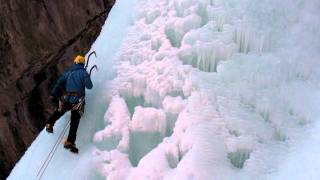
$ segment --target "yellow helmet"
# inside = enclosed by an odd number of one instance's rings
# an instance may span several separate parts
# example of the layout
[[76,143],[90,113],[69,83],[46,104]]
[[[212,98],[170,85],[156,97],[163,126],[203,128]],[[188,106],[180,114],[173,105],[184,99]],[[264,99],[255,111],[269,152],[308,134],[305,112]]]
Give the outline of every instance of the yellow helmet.
[[77,55],[74,59],[74,63],[77,64],[84,64],[85,62],[85,57],[81,55]]

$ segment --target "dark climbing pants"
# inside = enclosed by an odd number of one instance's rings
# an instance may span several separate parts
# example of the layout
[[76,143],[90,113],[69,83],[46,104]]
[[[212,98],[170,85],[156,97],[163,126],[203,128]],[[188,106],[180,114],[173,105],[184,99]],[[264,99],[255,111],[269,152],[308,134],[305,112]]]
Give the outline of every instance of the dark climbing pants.
[[82,108],[75,110],[73,110],[74,104],[66,103],[66,102],[64,103],[60,102],[59,108],[54,112],[47,122],[47,123],[52,125],[53,127],[55,123],[55,122],[68,111],[72,110],[71,111],[71,118],[69,134],[67,140],[67,141],[72,143],[74,144],[76,139],[77,131],[79,124],[82,112]]

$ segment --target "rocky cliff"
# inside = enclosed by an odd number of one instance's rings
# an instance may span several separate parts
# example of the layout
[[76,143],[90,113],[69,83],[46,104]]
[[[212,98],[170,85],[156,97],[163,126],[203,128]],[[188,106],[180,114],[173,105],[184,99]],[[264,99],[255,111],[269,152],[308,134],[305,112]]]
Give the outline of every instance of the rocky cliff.
[[74,56],[79,53],[85,54],[88,50],[99,34],[109,11],[114,3],[114,0],[32,0],[28,1],[14,0],[0,0],[0,109],[0,179],[4,179],[43,127],[48,116],[54,109],[53,105],[48,101],[49,90],[52,86],[60,73],[71,64]]

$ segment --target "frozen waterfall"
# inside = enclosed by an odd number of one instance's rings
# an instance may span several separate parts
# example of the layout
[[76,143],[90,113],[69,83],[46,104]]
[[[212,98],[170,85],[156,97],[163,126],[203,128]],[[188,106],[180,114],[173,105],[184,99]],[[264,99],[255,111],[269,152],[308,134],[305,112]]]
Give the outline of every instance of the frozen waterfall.
[[[94,91],[88,91],[86,111],[80,123],[77,141],[81,153],[77,156],[67,151],[60,145],[43,175],[41,179],[115,179],[236,179],[320,179],[319,153],[320,145],[320,60],[320,2],[316,0],[261,0],[139,0],[133,1],[117,0],[100,35],[91,48],[98,53],[98,59],[91,60],[99,65],[99,71],[93,75]],[[37,173],[66,123],[68,114],[58,121],[54,136],[42,131],[9,176],[8,180],[39,179]]]

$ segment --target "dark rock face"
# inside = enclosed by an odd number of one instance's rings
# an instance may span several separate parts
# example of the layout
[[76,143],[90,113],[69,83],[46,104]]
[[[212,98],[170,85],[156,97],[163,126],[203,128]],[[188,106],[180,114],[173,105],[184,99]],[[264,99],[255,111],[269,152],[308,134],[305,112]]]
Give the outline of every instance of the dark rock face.
[[104,23],[108,13],[113,5],[115,0],[32,0],[28,1],[18,0],[0,0],[0,114],[0,179],[5,179],[13,167],[43,127],[48,116],[54,109],[53,105],[48,101],[49,92],[57,78],[67,66],[72,65],[72,60],[75,55],[80,53],[85,54],[99,34]]

